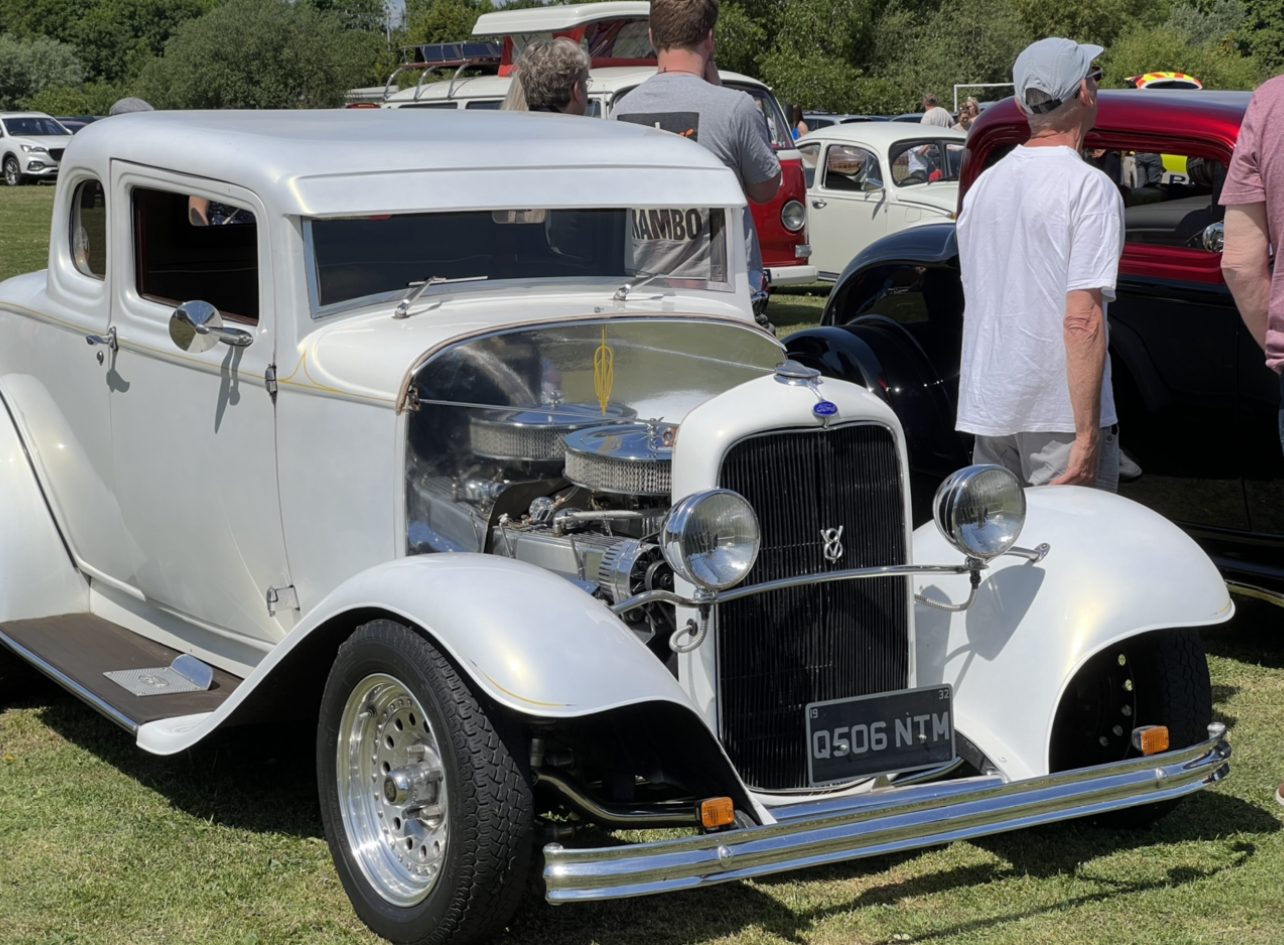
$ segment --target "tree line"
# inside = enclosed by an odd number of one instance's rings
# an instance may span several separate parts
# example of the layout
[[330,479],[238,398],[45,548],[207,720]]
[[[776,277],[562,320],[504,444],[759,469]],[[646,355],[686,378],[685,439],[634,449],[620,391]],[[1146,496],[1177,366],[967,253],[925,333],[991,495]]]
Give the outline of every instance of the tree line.
[[[1042,36],[1059,35],[1106,46],[1104,86],[1120,87],[1128,76],[1159,70],[1187,71],[1215,89],[1248,89],[1284,69],[1284,0],[941,0],[724,0],[717,35],[719,66],[766,80],[783,100],[839,112],[888,114],[918,109],[923,94],[932,91],[948,103],[954,83],[1010,82],[1012,62],[1025,45]],[[0,0],[0,109],[28,108],[61,115],[104,114],[117,98],[136,94],[159,108],[301,108],[338,106],[349,88],[382,84],[399,63],[403,45],[467,39],[478,16],[493,9],[488,0],[408,0],[404,23],[390,24],[384,0]],[[540,5],[539,0],[515,0],[504,7]]]

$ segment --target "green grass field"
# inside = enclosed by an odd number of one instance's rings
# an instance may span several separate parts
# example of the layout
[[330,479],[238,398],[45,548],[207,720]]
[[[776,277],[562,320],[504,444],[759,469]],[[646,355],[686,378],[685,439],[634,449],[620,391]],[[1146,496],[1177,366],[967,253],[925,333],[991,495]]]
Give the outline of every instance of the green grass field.
[[[867,943],[1118,943],[1192,945],[1284,942],[1284,812],[1271,797],[1284,773],[1284,611],[1256,601],[1240,601],[1236,621],[1205,633],[1213,678],[1216,717],[1228,725],[1235,752],[1230,780],[1194,796],[1152,829],[1128,834],[1072,823],[659,898],[551,908],[533,884],[502,941],[506,945],[687,945],[693,943],[860,945]],[[317,808],[311,728],[285,723],[223,733],[198,749],[169,759],[144,755],[124,732],[32,673],[0,690],[0,943],[137,945],[376,942],[354,916],[331,865]],[[52,188],[0,189],[0,278],[43,266]],[[816,320],[820,299],[803,291],[772,301],[777,325],[798,305],[798,324]]]

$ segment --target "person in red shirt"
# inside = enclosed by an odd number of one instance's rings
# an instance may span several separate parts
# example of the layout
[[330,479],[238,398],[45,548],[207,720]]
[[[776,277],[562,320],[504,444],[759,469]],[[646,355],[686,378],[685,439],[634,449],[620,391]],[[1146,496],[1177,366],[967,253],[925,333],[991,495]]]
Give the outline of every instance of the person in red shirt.
[[[1260,85],[1248,106],[1219,202],[1226,207],[1222,271],[1246,326],[1265,354],[1266,365],[1281,375],[1280,438],[1284,448],[1284,274],[1279,267],[1271,271],[1272,245],[1277,245],[1284,230],[1284,75]],[[1284,806],[1284,783],[1274,796]]]

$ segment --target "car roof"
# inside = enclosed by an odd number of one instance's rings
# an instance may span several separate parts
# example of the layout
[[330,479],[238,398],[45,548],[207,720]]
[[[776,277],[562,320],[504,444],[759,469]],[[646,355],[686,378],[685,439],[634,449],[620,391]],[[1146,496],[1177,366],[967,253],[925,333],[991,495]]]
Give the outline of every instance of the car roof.
[[[463,78],[451,82],[445,79],[420,86],[417,99],[413,88],[404,89],[390,96],[388,102],[464,100],[483,98],[504,98],[512,78],[489,75]],[[612,93],[638,85],[656,73],[655,66],[616,66],[590,69],[589,94]],[[722,81],[748,86],[755,86],[765,89],[770,88],[760,81],[735,72],[720,70]]]
[[109,162],[118,160],[236,184],[256,192],[272,212],[313,216],[521,207],[744,206],[745,197],[734,175],[707,149],[672,134],[639,125],[543,114],[453,110],[336,109],[332,110],[147,112],[129,114],[85,126],[67,147],[63,174],[83,165],[106,177]]
[[527,8],[515,10],[501,10],[484,14],[478,18],[473,29],[473,36],[493,36],[569,30],[588,23],[606,20],[633,18],[650,18],[650,3],[646,0],[608,0],[604,2]]
[[798,139],[797,145],[819,140],[864,143],[885,149],[898,141],[925,138],[957,139],[961,142],[967,138],[968,133],[930,125],[879,121],[867,122],[841,123],[817,129]]
[[[1116,89],[1102,89],[1099,94],[1099,107],[1095,130],[1127,132],[1141,136],[1176,137],[1203,137],[1211,134],[1233,142],[1252,94],[1245,91]],[[1011,96],[986,109],[974,124],[972,134],[977,140],[994,133],[999,127],[1026,124],[1025,117]]]
[[41,112],[23,111],[14,111],[10,112],[0,111],[0,119],[19,118],[31,117],[36,118],[52,118],[53,116]]

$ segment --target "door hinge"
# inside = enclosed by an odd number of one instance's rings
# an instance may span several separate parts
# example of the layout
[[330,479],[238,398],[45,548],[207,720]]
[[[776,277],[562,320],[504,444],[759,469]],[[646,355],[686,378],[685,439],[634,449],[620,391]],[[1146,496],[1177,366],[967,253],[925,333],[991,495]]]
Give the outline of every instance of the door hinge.
[[412,412],[417,412],[420,408],[421,404],[420,397],[417,387],[411,386],[407,391],[404,403],[404,410]]
[[268,587],[266,594],[266,600],[269,616],[275,616],[278,610],[301,610],[295,588],[292,585],[280,588]]
[[264,380],[265,382],[265,387],[274,402],[278,391],[278,384],[275,364],[269,364],[265,370]]

